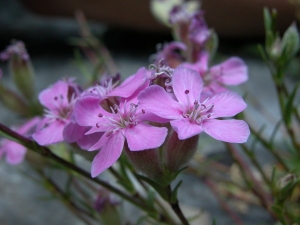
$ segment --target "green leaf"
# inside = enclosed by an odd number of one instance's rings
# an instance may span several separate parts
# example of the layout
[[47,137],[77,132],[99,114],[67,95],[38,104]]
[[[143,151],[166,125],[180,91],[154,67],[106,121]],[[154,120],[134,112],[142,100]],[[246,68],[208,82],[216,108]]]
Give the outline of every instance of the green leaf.
[[289,126],[291,125],[292,115],[292,114],[294,110],[293,102],[297,92],[299,85],[300,84],[297,84],[290,95],[285,105],[285,109],[283,115],[285,123]]
[[177,183],[179,184],[177,184],[172,192],[171,197],[171,203],[173,203],[177,202],[177,197],[178,189],[182,183],[182,180]]
[[283,57],[287,60],[288,60],[296,54],[299,49],[299,33],[297,28],[295,24],[293,23],[285,32],[282,39],[281,45],[283,50],[282,57]]
[[146,182],[154,188],[160,195],[163,199],[168,200],[168,196],[166,192],[166,189],[159,184],[152,180],[144,176],[136,174],[137,177],[142,180]]
[[268,31],[272,31],[272,18],[268,8],[264,7],[263,11],[264,21],[265,30]]

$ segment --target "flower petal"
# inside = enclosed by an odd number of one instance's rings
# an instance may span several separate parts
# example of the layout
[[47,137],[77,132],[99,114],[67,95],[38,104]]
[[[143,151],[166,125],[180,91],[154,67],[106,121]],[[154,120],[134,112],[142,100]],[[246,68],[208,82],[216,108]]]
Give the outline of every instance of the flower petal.
[[95,133],[87,135],[83,135],[77,142],[77,143],[80,147],[81,148],[86,150],[90,148],[98,142],[96,141],[99,141],[103,134],[104,133],[98,132],[96,133]]
[[128,128],[125,129],[124,135],[126,138],[128,145],[129,149],[132,151],[137,151],[156,148],[162,145],[165,140],[168,131],[167,128],[163,127],[156,127],[145,124],[139,123],[137,125],[132,127]]
[[224,84],[227,85],[237,85],[242,83],[248,80],[248,71],[247,66],[242,59],[241,59],[237,57],[231,57],[222,63],[218,65],[214,66],[210,69],[210,73],[215,75],[213,76],[218,76],[219,74],[219,81]]
[[226,91],[213,95],[208,101],[207,99],[206,104],[212,104],[214,105],[211,116],[213,118],[234,116],[244,110],[247,106],[243,99],[238,93],[231,91]]
[[172,99],[170,95],[161,87],[157,85],[152,85],[147,88],[139,94],[138,98],[139,102],[139,107],[147,112],[156,114],[160,117],[170,119],[175,119],[181,116],[182,112],[179,103]]
[[97,123],[99,123],[104,120],[106,119],[99,117],[99,113],[100,113],[104,115],[110,114],[100,107],[99,102],[99,97],[95,95],[89,95],[81,98],[76,101],[74,108],[74,112],[75,118],[77,123],[82,126],[86,126],[95,127]]
[[250,134],[250,131],[248,126],[247,123],[241,120],[223,120],[210,119],[203,121],[203,128],[204,132],[216,139],[220,141],[222,141],[232,143],[242,143],[246,142]]
[[22,162],[24,159],[26,152],[26,148],[23,146],[15,142],[11,141],[9,141],[5,147],[6,147],[6,161],[11,165],[16,165]]
[[68,103],[68,97],[67,99],[68,90],[69,86],[67,82],[63,81],[59,81],[57,82],[48,88],[44,90],[40,93],[38,98],[42,105],[51,110],[56,110],[57,106],[58,108],[57,101],[61,101],[64,103],[60,104],[61,105],[67,105]]
[[137,72],[137,73],[129,77],[123,82],[122,81],[121,85],[112,90],[107,96],[119,96],[124,98],[128,98],[129,97],[134,93],[139,90],[139,88],[145,87],[145,85],[148,86],[150,81],[147,78],[147,72],[145,68],[140,68]]
[[105,143],[99,152],[95,157],[92,163],[91,174],[93,178],[97,176],[116,162],[120,156],[124,145],[124,141],[125,139],[121,132],[117,132],[105,138],[106,142]]
[[66,124],[62,121],[54,121],[44,128],[43,128],[40,130],[39,130],[32,135],[33,139],[39,144],[43,146],[52,144],[60,142],[64,140],[63,137],[63,130]]
[[[178,66],[174,71],[172,79],[172,82],[174,93],[178,100],[182,105],[189,106],[194,103],[195,100],[199,101],[200,99],[200,94],[202,90],[203,86],[203,82],[201,77],[199,73],[197,71],[189,69],[185,67],[181,66]],[[187,96],[186,91],[190,91],[189,92]]]
[[178,139],[183,140],[191,137],[201,133],[203,131],[201,125],[194,123],[192,123],[188,120],[190,119],[182,118],[184,119],[174,120],[170,122],[172,127],[176,132],[178,135]]
[[90,127],[87,127],[81,126],[76,123],[71,122],[67,125],[66,125],[63,131],[63,136],[65,141],[69,143],[71,143],[75,142],[83,136]]

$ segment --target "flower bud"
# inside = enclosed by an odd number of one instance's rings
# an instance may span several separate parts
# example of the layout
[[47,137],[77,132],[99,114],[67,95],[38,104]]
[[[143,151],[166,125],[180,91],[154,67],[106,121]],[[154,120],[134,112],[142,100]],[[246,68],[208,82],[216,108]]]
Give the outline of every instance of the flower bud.
[[125,144],[124,147],[125,152],[127,156],[133,165],[134,165],[135,169],[142,173],[148,177],[154,180],[157,180],[163,176],[163,170],[161,164],[160,154],[159,153],[160,149],[152,149],[140,151],[130,151],[127,144]]
[[16,85],[23,95],[29,100],[31,100],[34,96],[34,72],[31,63],[30,58],[25,47],[24,43],[20,41],[15,41],[15,42],[6,48],[6,50],[0,53],[0,59],[3,60],[9,60],[9,64],[10,72]]
[[288,60],[289,59],[295,55],[299,49],[299,35],[298,31],[297,26],[293,23],[285,32],[283,36],[281,44],[282,50],[283,51],[282,53],[284,57]]
[[166,173],[172,174],[176,174],[191,160],[195,153],[197,149],[198,139],[199,141],[199,135],[196,135],[187,139],[183,140],[179,140],[176,132],[172,131],[167,141],[164,152],[164,161]]
[[16,94],[18,93],[16,93],[10,89],[6,88],[3,84],[0,83],[0,100],[3,105],[10,110],[11,110],[21,115],[26,115],[28,112],[28,105]]
[[288,174],[278,180],[277,184],[278,192],[276,196],[278,200],[278,201],[282,202],[286,200],[292,196],[293,191],[298,184],[299,184],[300,180],[296,178],[297,177],[293,174]]
[[141,172],[149,178],[153,180],[162,186],[166,186],[170,184],[176,177],[180,171],[189,162],[196,152],[199,135],[194,136],[190,138],[183,140],[179,140],[176,131],[171,131],[166,141],[160,148],[156,149],[147,150],[139,151],[131,151],[125,146],[125,151],[128,157],[136,169]]
[[121,217],[120,213],[118,209],[119,203],[120,202],[114,199],[113,199],[109,191],[103,188],[101,189],[100,189],[98,193],[97,198],[94,204],[94,207],[100,214],[101,219],[103,223],[101,223],[107,225],[116,224],[123,224],[122,221],[123,221]]

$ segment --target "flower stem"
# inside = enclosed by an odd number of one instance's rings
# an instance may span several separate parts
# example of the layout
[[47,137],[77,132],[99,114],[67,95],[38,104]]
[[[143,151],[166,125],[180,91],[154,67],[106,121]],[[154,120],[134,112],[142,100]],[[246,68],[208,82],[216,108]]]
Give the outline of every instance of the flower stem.
[[173,210],[176,214],[182,223],[184,225],[189,225],[189,222],[188,221],[182,212],[181,207],[180,209],[179,203],[177,199],[175,200],[177,201],[173,202],[171,196],[172,196],[172,192],[171,187],[169,184],[166,188],[166,190],[168,198],[168,202]]
[[80,168],[73,164],[59,157],[52,153],[50,149],[44,146],[39,146],[36,142],[29,139],[15,132],[9,128],[4,125],[0,123],[0,131],[4,132],[4,133],[13,138],[18,140],[22,145],[46,158],[51,159],[56,162],[71,170],[76,172],[81,175],[87,179],[92,181],[97,184],[104,187],[110,191],[118,195],[124,199],[128,201],[139,208],[147,212],[152,212],[153,210],[148,206],[144,203],[130,196],[124,192],[99,179],[95,178],[92,178],[89,173]]

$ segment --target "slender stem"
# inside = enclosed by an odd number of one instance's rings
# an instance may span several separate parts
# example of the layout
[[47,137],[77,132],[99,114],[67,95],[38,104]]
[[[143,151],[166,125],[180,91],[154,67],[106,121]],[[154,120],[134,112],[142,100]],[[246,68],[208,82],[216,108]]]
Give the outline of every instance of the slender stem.
[[258,139],[261,144],[268,150],[269,150],[269,152],[273,154],[276,159],[282,166],[286,171],[289,171],[289,169],[285,162],[283,160],[281,155],[279,155],[277,150],[275,149],[274,149],[273,145],[272,145],[262,137],[261,137],[259,133],[250,126],[249,125],[251,133],[253,133]]
[[169,184],[166,188],[166,190],[168,198],[168,202],[173,210],[176,214],[182,223],[184,225],[189,225],[189,222],[188,221],[182,212],[181,208],[180,208],[178,200],[177,200],[174,202],[172,202],[171,195],[172,197],[172,192],[171,187]]
[[50,178],[46,177],[44,173],[41,171],[37,171],[42,178],[47,182],[47,184],[51,186],[51,190],[53,194],[54,194],[59,198],[61,199],[63,203],[67,206],[72,213],[81,220],[88,225],[92,225],[93,224],[89,221],[82,215],[80,214],[83,214],[87,216],[92,219],[95,219],[93,215],[88,212],[87,212],[80,208],[63,192]]
[[148,206],[144,203],[137,199],[133,198],[124,192],[99,179],[95,178],[92,178],[89,173],[78,167],[59,157],[52,153],[50,149],[44,146],[39,146],[36,142],[29,139],[17,133],[4,125],[0,123],[0,131],[1,131],[13,138],[17,139],[22,145],[46,158],[51,159],[60,164],[71,170],[76,172],[81,175],[87,179],[92,181],[95,183],[104,187],[110,191],[118,195],[146,212],[152,212],[153,210]]
[[268,210],[272,216],[276,217],[272,211],[271,210],[272,200],[270,195],[264,191],[263,187],[262,186],[253,175],[251,171],[250,172],[249,167],[244,161],[238,153],[232,144],[226,143],[228,151],[236,162],[237,162],[240,167],[245,173],[241,173],[247,175],[251,180],[253,183],[252,185],[248,180],[246,176],[244,177],[246,182],[247,182],[254,193],[260,200],[261,203],[264,208]]
[[218,200],[221,206],[235,222],[238,225],[244,225],[244,224],[240,218],[238,216],[221,197],[218,193],[213,182],[211,182],[211,180],[206,177],[205,179],[204,177],[204,181]]
[[272,184],[270,180],[265,173],[263,169],[259,163],[256,159],[252,152],[250,151],[246,145],[241,145],[242,148],[247,155],[250,159],[251,161],[258,170],[262,176],[262,177],[267,185],[269,186],[270,190],[272,190]]

